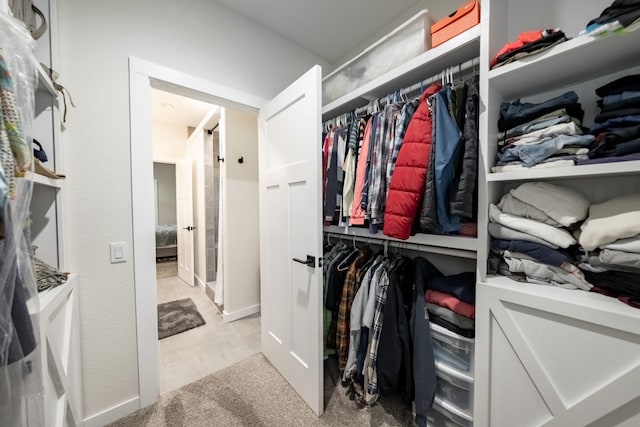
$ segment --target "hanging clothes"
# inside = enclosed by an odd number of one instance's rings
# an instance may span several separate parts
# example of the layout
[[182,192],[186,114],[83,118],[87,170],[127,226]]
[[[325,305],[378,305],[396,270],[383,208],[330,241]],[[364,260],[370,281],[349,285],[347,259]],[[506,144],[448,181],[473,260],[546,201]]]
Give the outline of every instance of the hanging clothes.
[[357,161],[356,164],[356,171],[354,187],[354,198],[350,214],[350,225],[364,225],[365,217],[365,210],[362,206],[362,202],[367,170],[367,160],[369,156],[370,136],[371,136],[372,116],[366,120],[366,124],[364,129]]
[[431,154],[432,123],[427,99],[441,89],[440,85],[435,84],[427,88],[420,98],[419,105],[407,129],[404,140],[399,152],[391,182],[385,213],[384,228],[383,233],[388,236],[406,240],[410,235],[413,221],[420,206],[424,191],[425,179],[429,166],[428,160]]
[[435,183],[436,189],[437,213],[439,228],[443,234],[457,233],[460,227],[460,217],[450,213],[449,201],[455,172],[455,154],[462,139],[462,133],[449,113],[448,99],[452,90],[451,86],[447,86],[435,95],[436,125]]
[[479,76],[475,75],[471,80],[467,82],[467,89],[465,107],[465,118],[463,127],[462,158],[461,165],[456,176],[453,195],[450,202],[450,211],[452,214],[459,215],[466,218],[473,218],[477,210],[477,178],[479,135],[478,127],[479,121]]

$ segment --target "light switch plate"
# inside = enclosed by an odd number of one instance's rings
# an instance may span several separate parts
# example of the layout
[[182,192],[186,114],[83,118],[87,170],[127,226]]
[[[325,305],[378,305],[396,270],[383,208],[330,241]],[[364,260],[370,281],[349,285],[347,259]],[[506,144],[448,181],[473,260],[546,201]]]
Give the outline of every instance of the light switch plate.
[[122,263],[127,262],[127,258],[128,254],[126,242],[111,242],[110,245],[110,260],[112,264],[117,263]]

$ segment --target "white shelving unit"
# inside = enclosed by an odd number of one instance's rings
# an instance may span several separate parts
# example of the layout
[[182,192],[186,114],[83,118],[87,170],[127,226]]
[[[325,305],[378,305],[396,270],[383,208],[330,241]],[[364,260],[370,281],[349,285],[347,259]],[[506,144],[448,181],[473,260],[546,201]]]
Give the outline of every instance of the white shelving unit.
[[42,396],[42,403],[44,407],[45,425],[58,426],[73,426],[82,425],[82,393],[81,372],[79,368],[81,359],[80,350],[78,295],[78,274],[71,274],[65,283],[38,294],[38,303],[30,302],[30,311],[33,317],[39,319],[40,328],[40,346],[38,352],[41,358],[43,370],[43,380],[44,392]]
[[[45,425],[66,426],[82,425],[82,392],[78,293],[79,279],[77,274],[70,274],[67,282],[37,294],[38,302],[30,302],[32,313],[39,322],[40,338],[38,351],[42,362],[44,389],[41,403],[44,409]],[[35,65],[38,76],[38,87],[35,93],[35,114],[31,136],[41,143],[49,160],[42,165],[58,172],[63,171],[62,156],[62,135],[61,116],[58,107],[58,93],[43,65],[58,70],[57,37],[57,0],[35,0],[34,4],[44,13],[49,28],[37,42],[35,53],[37,60]],[[63,195],[64,179],[51,179],[30,171],[25,177],[33,182],[31,205],[31,235],[33,245],[37,246],[36,257],[62,271],[66,271],[64,255]]]
[[[385,96],[392,92],[415,84],[437,74],[447,67],[453,67],[478,57],[480,50],[480,25],[477,25],[437,47],[429,50],[368,83],[324,106],[322,111],[323,121],[367,104],[371,100]],[[368,229],[357,227],[324,226],[324,232],[342,236],[351,236],[355,239],[382,244],[389,242],[398,247],[415,251],[416,254],[428,257],[437,256],[436,264],[456,272],[467,271],[476,267],[479,239],[472,237],[423,234],[417,234],[406,240],[391,238],[381,233],[370,234]],[[473,406],[466,411],[445,400],[437,397],[434,407],[444,417],[464,426],[473,424]],[[473,402],[473,374],[460,372],[449,366],[445,362],[439,361],[436,367],[445,375],[469,386],[471,406]],[[458,336],[459,340],[466,342],[470,339]],[[438,331],[438,325],[432,325]]]
[[[628,306],[614,298],[583,291],[571,291],[555,287],[516,282],[506,277],[487,275],[486,261],[489,241],[485,221],[479,223],[478,246],[478,266],[479,276],[476,293],[476,333],[474,393],[474,421],[477,426],[541,425],[548,426],[584,425],[637,425],[640,421],[640,390],[636,385],[640,379],[640,310]],[[578,190],[594,204],[622,195],[640,191],[640,162],[636,161],[500,173],[491,173],[497,150],[499,108],[501,103],[521,98],[526,102],[539,102],[570,90],[575,91],[585,112],[583,125],[590,126],[597,111],[595,88],[625,75],[638,73],[640,69],[640,31],[597,37],[577,34],[612,3],[608,0],[566,0],[537,2],[498,0],[484,0],[482,6],[481,61],[481,102],[485,107],[480,116],[481,175],[486,177],[480,184],[480,210],[486,211],[490,203],[497,203],[506,192],[524,182],[542,180]],[[539,54],[490,70],[489,61],[503,45],[516,39],[519,33],[538,28],[561,28],[571,39]]]

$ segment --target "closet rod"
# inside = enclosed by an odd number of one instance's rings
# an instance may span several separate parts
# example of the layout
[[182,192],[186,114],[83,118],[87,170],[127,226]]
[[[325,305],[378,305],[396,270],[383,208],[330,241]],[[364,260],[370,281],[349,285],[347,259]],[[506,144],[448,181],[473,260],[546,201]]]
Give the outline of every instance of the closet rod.
[[478,254],[474,251],[436,246],[420,243],[392,240],[382,234],[381,237],[366,237],[354,235],[349,235],[338,233],[324,231],[324,235],[331,236],[343,241],[348,242],[356,241],[385,246],[385,244],[403,249],[413,250],[452,256],[463,258],[476,259]]
[[[457,74],[461,77],[462,73],[479,65],[479,57],[476,57],[454,66],[443,68],[443,71],[426,78],[411,86],[400,89],[399,92],[404,95],[410,94],[419,90],[422,91],[435,81],[444,77],[443,73],[450,69],[453,74]],[[374,103],[378,103],[380,107],[384,106],[385,97],[370,101],[367,105],[354,109],[354,115],[358,116],[369,111],[369,109]]]
[[428,77],[413,85],[400,90],[401,93],[406,94],[414,92],[422,88],[426,89],[426,87],[434,82],[434,81],[443,77],[443,72],[446,72],[446,70],[451,70],[454,74],[457,73],[461,77],[463,72],[473,68],[475,65],[479,65],[479,57],[477,57],[454,66],[444,68],[441,72]]

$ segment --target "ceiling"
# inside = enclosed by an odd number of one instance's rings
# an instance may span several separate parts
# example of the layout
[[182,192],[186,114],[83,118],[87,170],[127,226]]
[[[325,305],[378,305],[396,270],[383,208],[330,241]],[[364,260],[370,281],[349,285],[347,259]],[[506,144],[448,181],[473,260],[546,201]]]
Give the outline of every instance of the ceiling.
[[[332,65],[342,65],[337,63],[365,43],[371,43],[410,17],[416,12],[427,7],[433,17],[455,8],[467,0],[441,1],[427,0],[217,0],[226,6],[271,31],[293,42]],[[195,127],[214,106],[204,102],[152,88],[152,120]],[[165,108],[172,104],[175,108]],[[393,25],[390,29],[385,30],[389,25]]]
[[233,10],[247,17],[262,26],[290,40],[333,65],[363,43],[388,24],[405,14],[406,11],[425,1],[414,0],[217,0]]
[[152,88],[152,120],[168,123],[183,125],[187,127],[197,127],[208,112],[212,110],[215,106],[201,101]]

